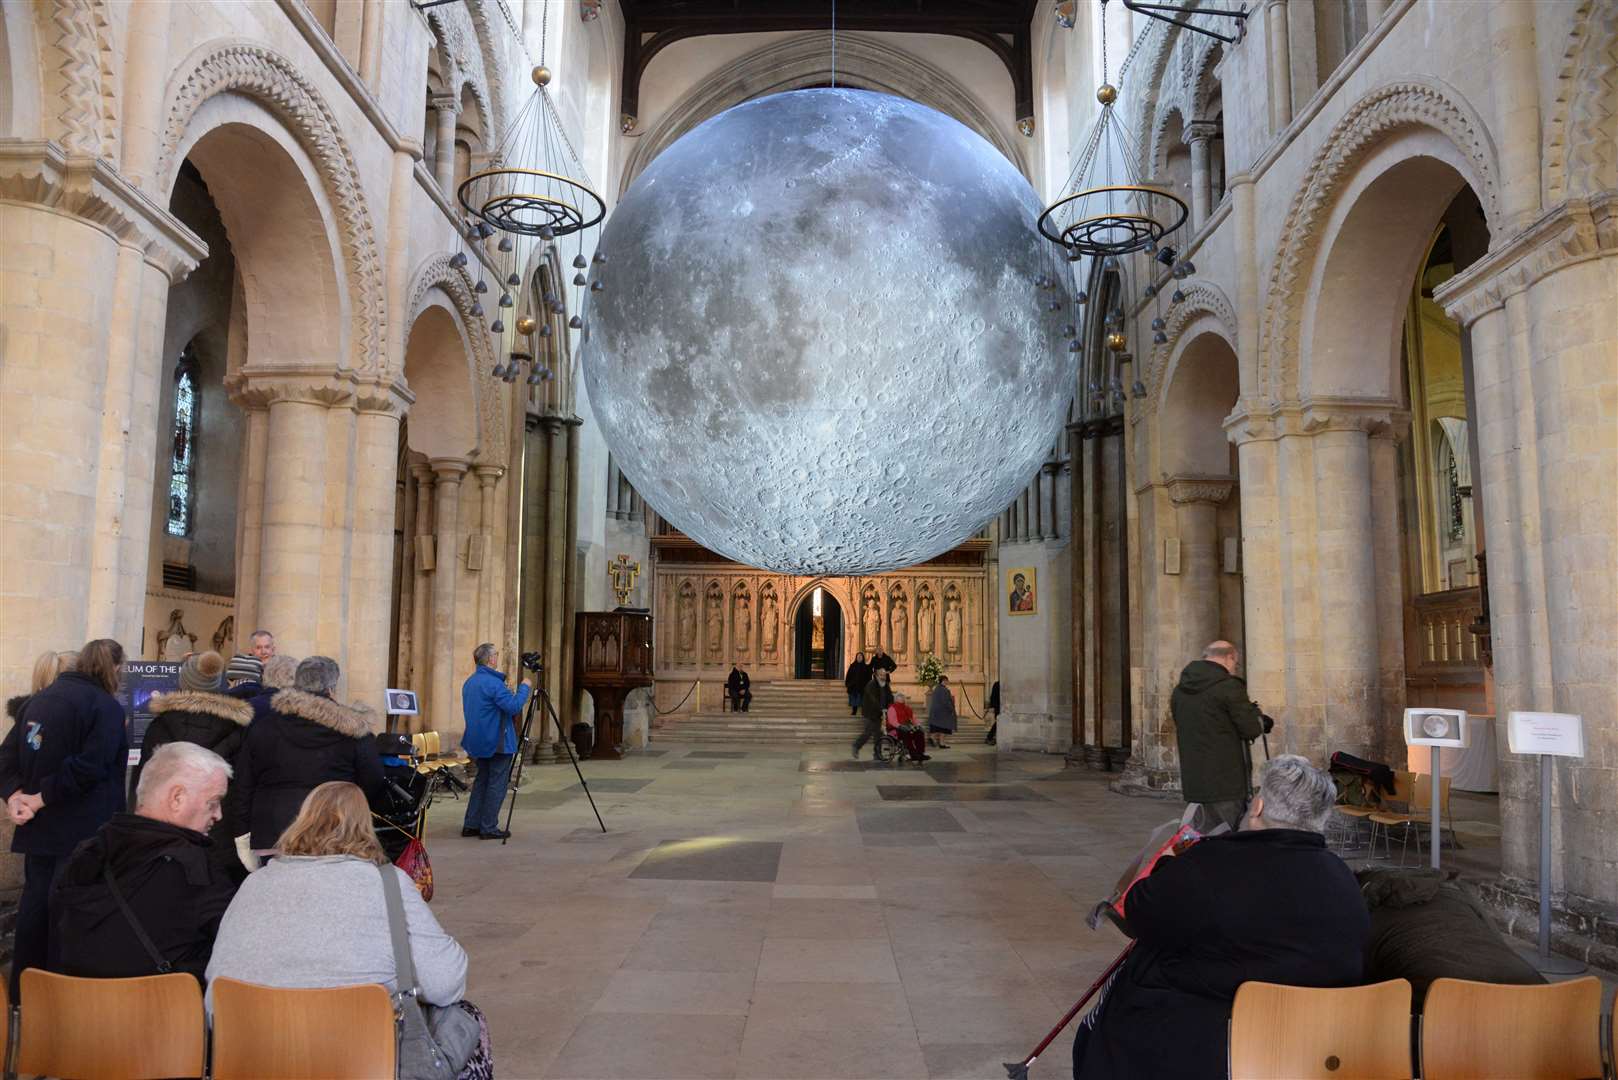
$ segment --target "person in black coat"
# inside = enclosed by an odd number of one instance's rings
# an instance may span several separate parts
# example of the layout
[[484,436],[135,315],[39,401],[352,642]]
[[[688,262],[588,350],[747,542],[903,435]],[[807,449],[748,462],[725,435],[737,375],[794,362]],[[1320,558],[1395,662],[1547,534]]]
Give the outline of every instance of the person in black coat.
[[361,707],[340,705],[329,696],[339,680],[338,664],[327,657],[315,656],[304,659],[298,666],[294,688],[279,691],[270,699],[270,712],[252,723],[238,759],[233,835],[251,832],[250,845],[254,851],[270,851],[296,816],[306,794],[328,780],[354,782],[373,800],[381,796],[385,783],[369,711]]
[[265,662],[258,691],[247,699],[253,710],[254,720],[258,720],[272,712],[271,700],[280,690],[293,688],[299,661],[294,657],[278,654]]
[[31,696],[0,744],[0,792],[15,828],[11,850],[24,855],[25,880],[18,906],[12,976],[13,1001],[17,1000],[21,970],[30,967],[51,968],[56,949],[51,933],[50,894],[57,875],[74,848],[125,807],[124,773],[128,750],[124,710],[115,696],[124,655],[121,645],[108,638],[89,642],[79,653],[77,670],[64,672],[46,688]]
[[1240,662],[1239,650],[1228,641],[1214,641],[1204,648],[1202,658],[1187,665],[1171,695],[1170,709],[1175,725],[1184,801],[1202,806],[1198,828],[1207,832],[1222,822],[1235,829],[1243,819],[1249,795],[1251,770],[1251,742],[1272,729],[1273,724],[1249,698],[1245,682],[1234,674]]
[[874,760],[878,743],[877,739],[882,727],[887,708],[893,704],[894,696],[889,684],[888,668],[874,668],[871,680],[867,684],[861,698],[861,714],[865,724],[862,733],[852,745],[852,756],[857,760],[861,749],[867,741],[872,741]]
[[[226,693],[224,677],[225,661],[218,653],[208,652],[187,658],[179,673],[180,690],[154,696],[148,708],[155,716],[145,733],[134,781],[137,785],[142,771],[158,748],[180,740],[200,746],[215,753],[234,769],[255,713],[251,703]],[[222,819],[210,828],[211,856],[219,869],[239,882],[247,873],[236,851],[228,822]],[[227,819],[236,819],[233,784],[226,797]]]
[[985,744],[996,744],[997,738],[998,717],[1001,710],[1000,689],[1000,682],[996,679],[986,701],[986,713],[993,713],[993,720],[984,740]]
[[872,670],[866,662],[864,652],[857,652],[853,662],[848,667],[844,680],[852,715],[857,715],[865,687],[871,678]]
[[1240,832],[1202,839],[1182,854],[1160,860],[1152,874],[1132,887],[1124,898],[1125,921],[1137,944],[1097,1006],[1080,1024],[1073,1050],[1075,1080],[1207,1078],[1217,1080],[1227,1075],[1228,1023],[1236,990],[1245,981],[1264,981],[1296,986],[1337,987],[1360,983],[1370,918],[1351,870],[1326,847],[1322,832],[1336,795],[1330,776],[1297,755],[1283,755],[1269,762]]
[[[224,758],[187,741],[168,743],[147,760],[137,794],[137,812],[116,815],[93,836],[80,845],[61,874],[52,904],[60,950],[57,971],[76,977],[105,978],[134,977],[159,973],[161,962],[203,980],[219,924],[236,891],[236,881],[216,865],[207,831],[220,820],[230,769]],[[158,956],[149,953],[113,894],[109,872],[126,905],[151,942]]]
[[873,653],[870,662],[870,667],[873,673],[878,670],[884,670],[890,673],[896,672],[897,665],[893,658],[879,647]]
[[733,711],[745,712],[749,711],[752,696],[750,688],[750,676],[740,667],[734,664],[726,682],[726,691]]

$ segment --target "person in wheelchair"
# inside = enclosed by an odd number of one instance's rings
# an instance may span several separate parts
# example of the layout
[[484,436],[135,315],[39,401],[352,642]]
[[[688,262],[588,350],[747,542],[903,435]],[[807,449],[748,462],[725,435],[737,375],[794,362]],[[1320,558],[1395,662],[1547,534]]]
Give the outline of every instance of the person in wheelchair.
[[925,753],[926,733],[923,727],[916,723],[914,712],[903,693],[895,692],[893,704],[887,710],[885,718],[887,733],[912,761],[919,763],[931,758]]

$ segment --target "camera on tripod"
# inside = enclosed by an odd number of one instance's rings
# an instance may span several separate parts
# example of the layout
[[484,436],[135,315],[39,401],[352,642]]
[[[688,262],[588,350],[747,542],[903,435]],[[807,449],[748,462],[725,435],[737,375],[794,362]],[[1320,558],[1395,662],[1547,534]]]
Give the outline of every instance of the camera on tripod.
[[523,668],[535,673],[540,673],[542,670],[542,658],[540,652],[536,651],[532,651],[520,654],[520,662]]

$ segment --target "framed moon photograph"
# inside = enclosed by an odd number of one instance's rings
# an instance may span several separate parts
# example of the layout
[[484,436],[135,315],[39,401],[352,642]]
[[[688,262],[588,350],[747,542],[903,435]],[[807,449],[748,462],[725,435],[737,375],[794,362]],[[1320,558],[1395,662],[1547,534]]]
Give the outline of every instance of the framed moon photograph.
[[413,691],[393,688],[389,688],[385,690],[388,715],[416,715],[420,712],[417,696]]
[[1010,615],[1033,615],[1037,613],[1037,578],[1035,569],[1031,567],[1011,569],[1008,573],[1009,588],[1007,593],[1008,611]]

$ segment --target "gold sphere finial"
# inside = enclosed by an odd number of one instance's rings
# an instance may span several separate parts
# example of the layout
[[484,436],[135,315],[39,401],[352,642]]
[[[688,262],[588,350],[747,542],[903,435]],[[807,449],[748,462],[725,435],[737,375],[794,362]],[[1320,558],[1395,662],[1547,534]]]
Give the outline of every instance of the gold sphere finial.
[[1098,89],[1096,93],[1097,100],[1104,106],[1113,104],[1116,100],[1118,95],[1118,88],[1109,83],[1103,83]]
[[516,322],[516,328],[518,332],[524,335],[532,335],[537,327],[537,323],[536,319],[530,316],[522,316]]
[[547,66],[541,65],[533,67],[531,75],[533,82],[538,86],[543,87],[548,85],[552,78],[552,72]]
[[1127,339],[1124,333],[1115,331],[1108,334],[1105,339],[1105,343],[1108,349],[1114,352],[1122,352],[1127,346]]

